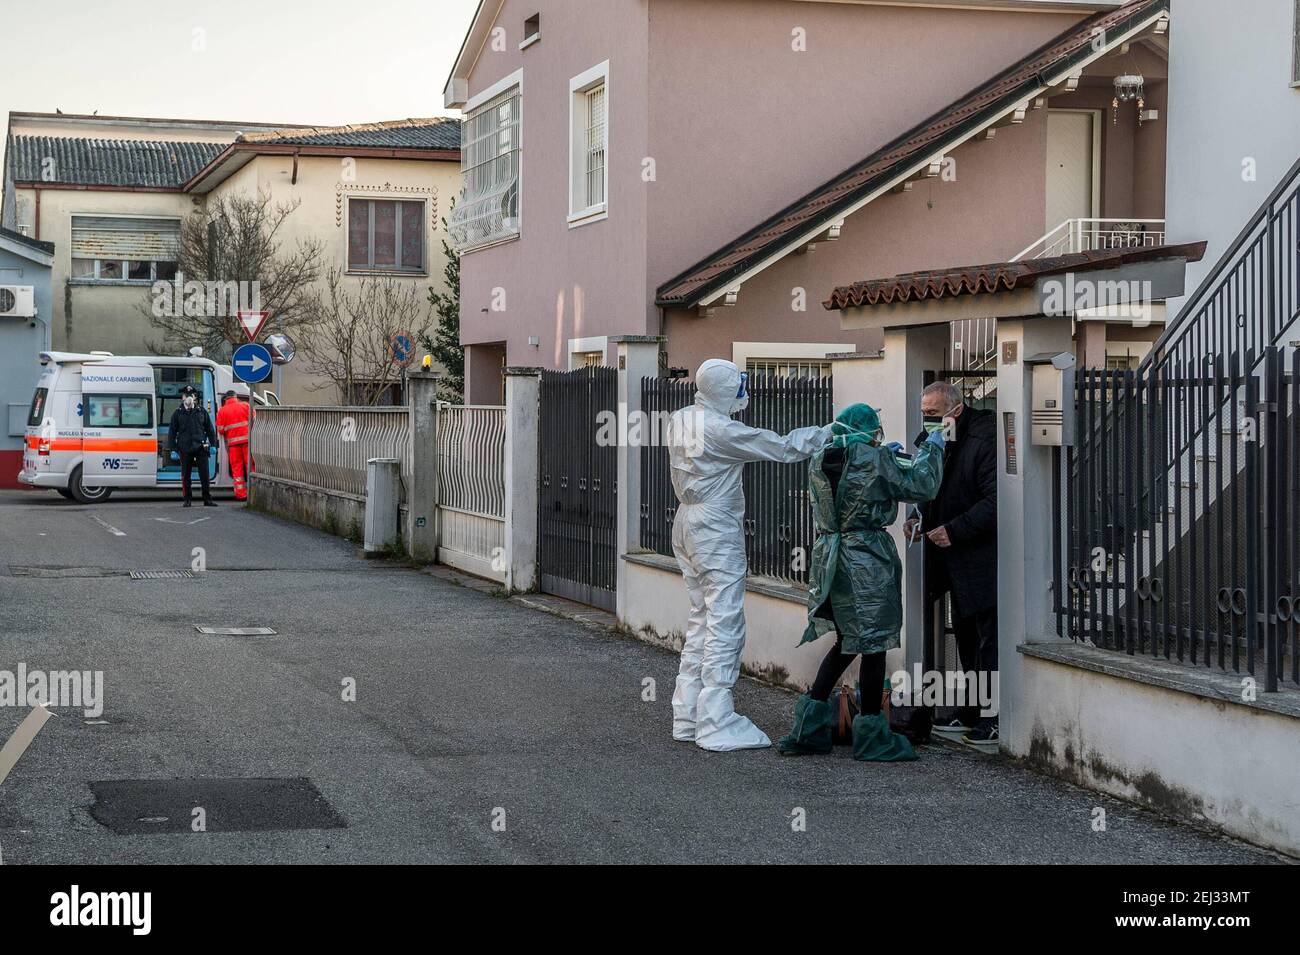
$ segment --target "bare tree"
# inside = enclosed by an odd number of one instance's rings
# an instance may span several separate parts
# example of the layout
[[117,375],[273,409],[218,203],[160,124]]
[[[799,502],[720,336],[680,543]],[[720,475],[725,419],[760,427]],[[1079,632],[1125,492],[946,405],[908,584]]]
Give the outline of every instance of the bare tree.
[[403,367],[394,355],[394,340],[399,334],[409,336],[412,346],[427,336],[430,325],[430,309],[417,284],[388,276],[367,276],[357,279],[345,278],[340,269],[332,268],[326,273],[323,290],[318,288],[305,306],[304,333],[298,340],[298,353],[311,373],[325,380],[309,386],[314,391],[334,384],[343,403],[379,405],[392,386],[401,382]]
[[269,311],[271,326],[288,332],[306,320],[305,305],[320,274],[323,245],[315,239],[297,239],[293,250],[282,252],[280,234],[286,220],[300,205],[301,199],[272,206],[269,194],[260,192],[255,195],[239,193],[209,199],[208,204],[181,223],[176,281],[155,283],[143,308],[162,335],[160,352],[175,353],[200,344],[209,357],[223,358],[244,336],[236,313],[243,308]]

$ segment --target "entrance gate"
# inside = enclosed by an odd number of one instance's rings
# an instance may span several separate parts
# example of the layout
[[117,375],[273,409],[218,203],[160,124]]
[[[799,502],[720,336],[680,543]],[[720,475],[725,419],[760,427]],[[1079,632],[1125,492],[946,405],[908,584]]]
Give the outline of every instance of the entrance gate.
[[[540,387],[539,486],[539,581],[541,590],[609,610],[615,610],[616,582],[617,440],[597,441],[605,411],[617,415],[617,370],[606,367],[587,367],[568,372],[542,371]],[[607,436],[617,437],[607,426]]]

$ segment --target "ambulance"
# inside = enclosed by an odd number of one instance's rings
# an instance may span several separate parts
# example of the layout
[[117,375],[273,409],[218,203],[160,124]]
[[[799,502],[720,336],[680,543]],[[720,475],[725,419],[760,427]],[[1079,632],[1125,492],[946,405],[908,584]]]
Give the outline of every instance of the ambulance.
[[[75,353],[49,352],[41,353],[42,370],[27,417],[23,465],[17,480],[33,487],[49,488],[84,505],[104,501],[117,489],[180,488],[181,480],[179,457],[168,449],[169,421],[181,402],[181,390],[193,385],[214,424],[222,394],[230,390],[249,401],[249,386],[234,380],[230,368],[202,357],[116,356],[106,352]],[[225,445],[212,447],[207,465],[213,488],[233,488]],[[274,397],[269,393],[253,397],[259,404]],[[200,478],[196,472],[191,479],[196,486]]]

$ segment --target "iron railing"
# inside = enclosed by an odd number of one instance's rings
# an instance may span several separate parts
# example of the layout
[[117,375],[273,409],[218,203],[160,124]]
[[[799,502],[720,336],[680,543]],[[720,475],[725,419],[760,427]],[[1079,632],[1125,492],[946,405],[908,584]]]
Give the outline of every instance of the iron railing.
[[1076,378],[1076,444],[1062,455],[1057,476],[1056,601],[1058,633],[1108,649],[1157,656],[1263,678],[1266,692],[1277,690],[1280,681],[1300,682],[1300,354],[1287,346],[1300,316],[1300,248],[1295,226],[1300,209],[1300,165],[1298,161],[1216,264],[1136,370],[1085,370]]
[[321,489],[364,497],[366,493],[367,460],[375,457],[396,458],[401,461],[402,501],[410,484],[409,408],[267,406],[257,408],[251,432],[253,461],[256,475],[285,479]]
[[1165,243],[1165,219],[1075,218],[1065,220],[1015,256],[1012,261],[1030,258],[1042,258],[1088,251],[1157,246]]
[[[746,466],[744,474],[746,509],[743,526],[749,573],[805,584],[814,535],[806,462],[788,464],[761,462]],[[801,427],[824,425],[833,419],[832,379],[769,377],[761,374],[749,379],[750,406],[737,416],[747,424],[783,433]],[[642,447],[641,546],[658,553],[672,557],[671,536],[677,501],[671,485],[667,448],[662,440],[652,440]],[[694,384],[649,376],[642,381],[642,408],[650,421],[661,425],[672,412],[694,402]]]

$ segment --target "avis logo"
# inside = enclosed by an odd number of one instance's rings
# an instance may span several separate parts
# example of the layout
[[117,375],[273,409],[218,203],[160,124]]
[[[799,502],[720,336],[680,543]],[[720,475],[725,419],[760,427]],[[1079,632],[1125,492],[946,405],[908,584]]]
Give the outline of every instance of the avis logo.
[[134,936],[148,935],[151,930],[151,892],[81,892],[78,885],[73,884],[69,892],[56,892],[51,897],[50,923],[54,926],[131,926]]

